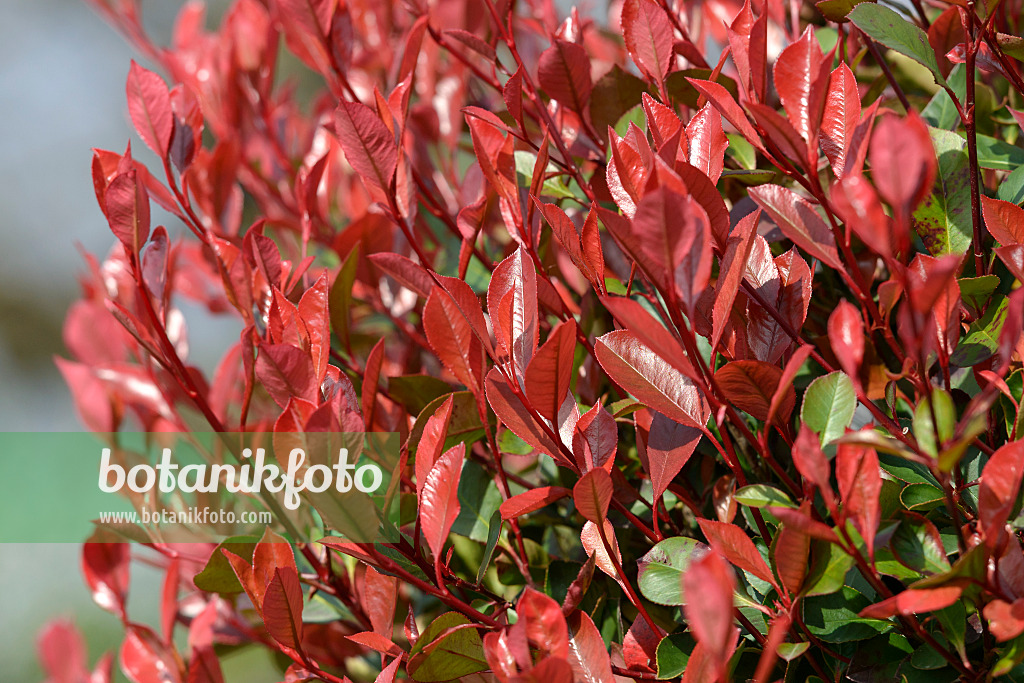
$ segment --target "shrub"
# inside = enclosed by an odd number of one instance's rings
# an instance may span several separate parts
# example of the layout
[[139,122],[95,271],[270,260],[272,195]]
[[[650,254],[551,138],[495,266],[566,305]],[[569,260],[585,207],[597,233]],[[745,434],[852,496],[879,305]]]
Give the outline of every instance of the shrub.
[[[168,48],[149,40],[134,0],[94,0],[94,4],[164,76],[132,63],[127,80],[128,111],[139,136],[160,162],[149,170],[131,154],[97,150],[92,166],[96,197],[118,241],[105,260],[92,259],[65,329],[72,360],[58,360],[85,424],[93,431],[381,431],[401,437],[401,538],[390,544],[355,543],[330,535],[318,544],[268,531],[259,542],[179,547],[149,539],[154,562],[166,570],[161,632],[131,621],[125,609],[131,547],[99,541],[85,545],[82,570],[99,603],[125,621],[120,668],[135,683],[223,681],[217,656],[241,647],[273,650],[287,680],[546,681],[683,680],[971,680],[1024,675],[1024,559],[1017,516],[1024,463],[1021,358],[1024,321],[1024,151],[1021,147],[1020,2],[915,3],[908,15],[877,4],[624,0],[605,17],[558,16],[553,2],[237,0],[212,31],[199,4],[185,5]],[[240,322],[241,334],[211,375],[189,365],[183,311],[186,302]],[[43,638],[51,675],[62,682],[53,653],[73,647],[74,633],[58,623]],[[227,572],[223,590],[192,578],[205,567]],[[171,214],[174,229],[150,228],[153,202]]]

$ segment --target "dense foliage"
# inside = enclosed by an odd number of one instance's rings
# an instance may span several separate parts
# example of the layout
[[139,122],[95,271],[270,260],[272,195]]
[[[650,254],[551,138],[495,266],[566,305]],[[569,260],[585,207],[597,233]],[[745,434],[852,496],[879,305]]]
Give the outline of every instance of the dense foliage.
[[[117,662],[133,683],[223,681],[218,657],[240,647],[272,649],[284,680],[542,681],[683,680],[977,681],[1003,675],[1024,679],[1024,558],[1017,515],[1024,461],[1021,359],[1024,352],[1024,180],[1020,0],[915,0],[908,12],[857,1],[624,0],[599,16],[559,16],[552,0],[237,0],[212,30],[199,3],[184,6],[169,47],[155,46],[142,26],[138,0],[92,0],[156,70],[130,65],[127,110],[141,140],[160,161],[150,169],[127,152],[96,151],[92,167],[97,200],[118,241],[104,260],[92,259],[64,329],[71,360],[58,360],[85,424],[93,431],[395,431],[402,438],[402,538],[391,544],[354,543],[331,534],[316,544],[274,533],[224,546],[174,546],[138,530],[147,546],[93,542],[83,548],[83,573],[99,604],[123,619],[126,635]],[[212,374],[189,365],[184,308],[239,320],[241,333]],[[138,625],[125,610],[131,556],[143,555],[166,571],[160,627]],[[55,683],[89,676],[74,630],[56,622],[41,636],[42,657]],[[170,212],[172,228],[150,227],[152,202]],[[105,659],[90,680],[110,681],[111,659]]]

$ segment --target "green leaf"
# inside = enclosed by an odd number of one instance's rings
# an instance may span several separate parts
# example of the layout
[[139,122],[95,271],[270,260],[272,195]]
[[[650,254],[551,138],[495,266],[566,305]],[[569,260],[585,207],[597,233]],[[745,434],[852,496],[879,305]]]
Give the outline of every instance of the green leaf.
[[935,613],[941,625],[947,639],[962,656],[965,652],[967,617],[966,608],[963,601],[958,601]]
[[981,317],[991,296],[1000,285],[1000,281],[997,275],[987,275],[978,277],[967,277],[958,279],[962,302],[975,319]]
[[448,612],[438,617],[423,631],[410,652],[408,671],[413,679],[422,683],[435,683],[451,680],[489,669],[483,650],[481,638],[476,628],[471,627],[451,630],[471,623],[467,617],[455,612]]
[[[954,129],[960,122],[960,117],[955,104],[946,90],[940,88],[921,112],[922,117],[929,126],[949,131]],[[962,64],[956,64],[947,79],[948,86],[957,96],[960,101],[964,100],[966,88],[966,72]]]
[[895,556],[902,564],[920,573],[935,574],[950,570],[951,566],[949,562],[940,538],[929,531],[928,525],[918,520],[909,517],[902,520],[892,538],[891,546]]
[[476,579],[478,584],[482,583],[494,554],[497,542],[500,536],[502,521],[501,515],[499,510],[495,510],[490,519],[488,525],[488,533],[483,555],[480,561]]
[[[529,188],[531,184],[535,165],[537,160],[537,154],[524,150],[518,150],[513,153],[517,176],[517,181],[520,187]],[[541,190],[541,195],[559,198],[571,198],[575,196],[566,185],[564,178],[560,176],[555,176],[544,181]],[[545,169],[545,174],[557,173],[561,170],[553,163],[549,162]]]
[[982,168],[1013,171],[1024,165],[1024,149],[987,135],[977,134],[978,161]]
[[708,546],[694,539],[686,537],[673,537],[662,541],[655,545],[639,562],[638,582],[641,593],[649,600],[657,604],[669,606],[679,606],[685,604],[682,582],[683,575],[691,563],[699,559],[709,552]]
[[929,455],[936,456],[940,447],[953,437],[957,421],[956,409],[948,392],[937,388],[932,391],[931,397],[925,397],[918,404],[915,410],[913,420],[913,433],[919,444]]
[[735,159],[744,170],[756,170],[756,149],[741,135],[737,133],[725,133],[730,145],[726,149],[726,155]]
[[395,376],[387,378],[389,396],[397,401],[407,409],[409,413],[418,415],[431,402],[451,392],[451,386],[442,380],[429,375],[416,374],[416,375]]
[[845,430],[851,423],[856,407],[857,402],[853,383],[847,375],[840,371],[835,371],[814,380],[806,390],[801,408],[801,421],[814,432],[818,434],[822,445],[827,445],[844,434]]
[[595,130],[604,138],[607,134],[607,127],[616,124],[625,112],[641,103],[642,94],[647,91],[647,85],[642,79],[623,70],[619,65],[615,65],[601,78],[594,85],[589,102],[589,111]]
[[804,619],[809,632],[828,643],[843,643],[864,640],[886,631],[892,627],[892,623],[888,621],[859,618],[858,613],[870,604],[869,600],[854,588],[845,585],[840,591],[829,595],[808,598],[804,603]]
[[489,521],[502,503],[502,497],[494,481],[483,467],[468,459],[463,465],[457,494],[460,506],[460,512],[451,529],[452,532],[479,542],[487,542],[489,533]]
[[1008,299],[1002,298],[998,306],[990,304],[985,316],[972,323],[966,336],[961,339],[950,358],[951,363],[959,367],[972,367],[992,357],[999,348],[999,337],[1006,318],[1008,307]]
[[942,505],[944,501],[944,495],[940,489],[930,484],[924,483],[919,483],[906,486],[901,493],[900,498],[903,505],[909,510],[920,512],[926,512],[936,508]]
[[886,453],[879,453],[879,461],[882,469],[897,479],[909,484],[928,484],[939,489],[939,484],[926,466]]
[[846,20],[851,10],[856,6],[865,0],[820,0],[815,4],[819,11],[830,21],[841,22]]
[[360,246],[358,243],[347,255],[335,280],[330,289],[328,299],[331,330],[341,342],[343,347],[348,348],[350,341],[350,331],[352,295],[352,290],[360,261]]
[[849,19],[869,37],[885,46],[910,58],[928,68],[938,85],[942,86],[947,83],[939,68],[935,53],[928,40],[927,34],[923,30],[894,11],[882,5],[871,3],[863,3],[856,6],[849,14]]
[[656,653],[657,673],[658,678],[663,680],[678,678],[685,670],[691,653],[696,644],[694,638],[688,633],[675,633],[666,636],[659,642]]
[[797,643],[780,643],[777,648],[777,652],[780,658],[785,661],[790,662],[797,658],[806,652],[810,646],[809,642],[804,641]]
[[203,570],[196,574],[193,580],[196,587],[203,591],[211,593],[226,594],[241,593],[243,589],[228,560],[220,550],[225,549],[242,558],[251,562],[255,547],[260,539],[255,536],[234,536],[226,539],[216,546]]
[[853,557],[844,552],[838,545],[815,539],[812,543],[811,562],[805,582],[805,596],[828,595],[841,589],[846,584],[846,575],[855,563]]
[[996,194],[998,199],[1011,202],[1019,205],[1024,199],[1024,166],[1021,166],[1010,173],[1000,184]]
[[915,227],[929,253],[936,257],[948,254],[965,254],[972,242],[973,226],[970,193],[970,170],[965,140],[956,133],[936,128],[928,128],[938,161],[938,171],[933,192],[914,212]]
[[754,484],[739,489],[733,496],[735,501],[750,507],[761,508],[773,506],[792,508],[798,507],[786,493],[772,486],[765,484]]

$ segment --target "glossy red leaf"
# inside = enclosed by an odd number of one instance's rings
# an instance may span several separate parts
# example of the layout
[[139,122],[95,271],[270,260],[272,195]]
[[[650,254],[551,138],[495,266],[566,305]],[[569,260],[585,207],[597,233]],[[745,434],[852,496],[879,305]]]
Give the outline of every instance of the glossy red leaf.
[[993,600],[984,607],[983,614],[988,623],[990,632],[994,635],[998,642],[1006,642],[1024,633],[1024,598],[1018,598],[1011,603],[1000,599]]
[[743,218],[738,222],[728,240],[726,249],[721,261],[718,280],[715,289],[715,299],[712,313],[713,331],[711,340],[712,348],[717,347],[730,317],[735,299],[741,285],[761,214],[759,209]]
[[379,572],[372,567],[368,565],[364,579],[364,592],[360,597],[375,632],[390,639],[393,632],[398,586],[397,578]]
[[135,129],[146,144],[161,158],[167,157],[174,126],[170,95],[167,85],[160,76],[140,66],[132,59],[126,85],[128,110]]
[[724,156],[729,143],[723,131],[721,114],[709,103],[698,111],[687,125],[685,130],[689,143],[689,163],[706,174],[713,183],[717,183],[722,173],[724,162]]
[[336,132],[347,160],[367,184],[386,192],[388,192],[396,171],[399,155],[398,149],[393,135],[373,110],[364,104],[342,100],[336,110],[334,119]]
[[623,330],[609,333],[599,338],[595,344],[595,352],[602,367],[615,382],[631,393],[644,404],[681,424],[703,429],[710,414],[710,408],[697,386],[688,378],[655,353],[630,332]]
[[525,375],[525,388],[526,394],[534,408],[540,415],[555,424],[560,409],[568,394],[571,380],[576,342],[577,326],[573,319],[561,323],[554,328],[545,343],[539,348],[527,367]]
[[784,49],[777,58],[773,72],[774,82],[785,110],[798,133],[813,146],[817,146],[818,132],[825,104],[825,97],[828,84],[828,68],[831,62],[826,63],[814,31],[809,25],[799,39]]
[[834,502],[834,495],[830,484],[831,468],[827,459],[821,449],[819,437],[809,428],[805,424],[801,426],[792,448],[793,461],[799,473],[821,491],[823,497],[831,508]]
[[842,62],[831,74],[819,134],[819,143],[837,178],[843,178],[846,172],[848,155],[857,126],[861,119],[861,103],[855,76],[846,63]]
[[314,401],[319,390],[318,383],[310,356],[291,344],[272,344],[260,341],[258,354],[255,363],[255,374],[275,402],[284,409],[292,397],[300,398],[309,401]]
[[[740,360],[727,363],[717,370],[714,376],[723,398],[734,406],[760,420],[767,420],[772,398],[779,384],[783,371],[776,366],[761,361],[751,360]],[[779,408],[785,412],[791,412],[795,404],[795,392],[785,394]]]
[[880,499],[882,483],[878,456],[874,449],[854,444],[839,443],[835,460],[836,477],[843,506],[842,513],[845,518],[853,520],[865,542],[869,555],[873,556],[875,535],[881,519]]
[[150,207],[148,193],[143,183],[139,181],[136,170],[132,169],[118,175],[108,185],[104,195],[105,209],[109,225],[112,231],[130,254],[137,255],[149,237],[150,231]]
[[991,235],[1004,247],[1024,243],[1024,209],[1013,203],[984,196],[981,199],[985,225]]
[[124,619],[125,615],[125,602],[127,598],[130,582],[130,546],[126,543],[107,543],[87,542],[82,547],[81,567],[86,582],[92,594],[94,602],[102,608]]
[[606,470],[599,468],[590,470],[579,479],[573,490],[573,498],[577,509],[584,518],[597,524],[602,524],[606,517],[613,493],[613,486],[611,476]]
[[772,397],[769,409],[769,416],[767,422],[771,423],[778,419],[784,422],[789,420],[793,405],[789,411],[782,411],[783,405],[788,405],[788,398],[794,390],[793,380],[814,349],[810,346],[805,345],[797,348],[793,353],[785,366],[777,388]]
[[833,268],[843,268],[842,262],[839,258],[833,235],[828,225],[808,202],[791,190],[777,185],[764,185],[750,189],[750,195],[772,218],[782,231],[784,235],[811,256],[820,260],[825,264]]
[[645,450],[641,452],[641,459],[651,479],[654,500],[659,499],[689,459],[696,448],[702,435],[700,430],[692,426],[681,424],[664,416],[656,411],[653,416]]
[[448,538],[452,526],[459,513],[458,487],[465,453],[465,445],[461,443],[443,454],[434,465],[424,484],[419,500],[419,515],[422,532],[436,561],[439,561],[443,547]]
[[443,289],[436,287],[431,291],[423,311],[423,324],[427,339],[439,359],[450,372],[471,391],[478,392],[482,384],[484,363],[484,348],[454,299]]
[[962,587],[956,586],[945,586],[931,589],[908,589],[890,598],[863,609],[859,614],[862,618],[881,619],[886,619],[896,615],[902,615],[906,616],[941,610],[957,601],[962,593]]
[[582,46],[556,38],[551,46],[540,55],[538,62],[538,80],[541,88],[553,99],[576,112],[583,112],[593,87],[590,70],[590,59]]
[[887,259],[893,257],[893,227],[890,219],[883,209],[876,190],[864,177],[858,173],[846,175],[841,181],[833,186],[832,199],[836,212],[844,222],[873,252]]
[[764,150],[760,137],[736,101],[725,87],[715,82],[689,78],[685,79],[720,112],[725,119],[729,121],[746,140],[759,150]]
[[569,653],[569,642],[568,629],[565,618],[562,614],[559,603],[550,597],[528,586],[523,592],[516,604],[516,609],[519,620],[512,628],[522,628],[527,639],[536,645],[543,657],[551,656],[565,659]]
[[265,591],[262,609],[264,621],[267,631],[273,638],[283,645],[297,651],[301,650],[303,628],[302,617],[303,598],[301,585],[296,571],[286,567],[277,567]]
[[908,216],[932,190],[937,168],[936,156],[926,124],[916,112],[910,112],[904,119],[890,113],[883,116],[875,127],[868,154],[874,183],[883,199],[895,209]]
[[636,300],[619,297],[603,296],[600,301],[608,309],[619,324],[632,333],[646,346],[654,351],[657,355],[666,360],[676,369],[691,379],[700,377],[679,342],[655,317]]
[[673,55],[673,32],[670,18],[664,9],[652,0],[626,0],[622,7],[621,26],[626,47],[631,57],[641,71],[660,83],[668,73]]
[[736,525],[703,519],[698,521],[701,529],[711,546],[735,567],[748,572],[764,581],[774,584],[776,580],[769,567],[746,532]]
[[618,442],[617,425],[613,416],[599,403],[577,419],[573,429],[572,440],[572,449],[581,471],[587,471],[596,467],[611,471],[613,466]]
[[[797,527],[784,524],[777,531],[772,550],[772,559],[783,590],[790,595],[798,594],[808,573],[808,565],[811,537]],[[804,506],[809,509],[809,504]]]
[[[589,557],[594,556],[597,568],[618,582],[619,578],[612,557],[605,546],[598,526],[591,521],[587,521],[584,525],[580,536],[583,547]],[[605,519],[603,526],[604,533],[616,559],[621,563],[621,555],[613,527],[609,520]]]
[[142,625],[130,625],[120,649],[119,656],[120,669],[131,683],[181,683],[182,679],[178,664],[173,655],[159,640],[151,630]]
[[995,451],[986,463],[982,471],[978,493],[978,503],[979,523],[988,543],[992,548],[1002,534],[1003,527],[1016,503],[1024,474],[1024,441],[1017,441],[1005,445]]
[[302,321],[309,339],[309,349],[315,376],[318,384],[324,381],[330,359],[330,317],[328,306],[330,286],[326,269],[303,294],[297,306],[297,312]]
[[212,647],[207,646],[193,650],[187,677],[188,683],[224,683],[224,679],[220,664],[215,652]]
[[[578,610],[568,620],[568,650],[567,659],[573,674],[572,680],[587,683],[613,683],[616,679],[613,674],[609,653],[601,634],[591,618],[586,612]],[[541,678],[546,683],[555,683],[546,678]]]
[[560,464],[572,468],[576,464],[567,460],[561,452],[559,445],[537,421],[509,385],[504,376],[496,366],[488,374],[485,381],[487,400],[498,419],[514,433],[534,448],[551,456]]
[[[539,340],[537,285],[536,269],[534,263],[524,248],[520,247],[495,268],[488,286],[487,303],[497,341],[510,357],[513,370],[521,385],[524,385],[526,369],[532,359]],[[502,308],[507,296],[508,305]]]
[[832,349],[844,372],[853,379],[855,383],[859,384],[860,369],[864,356],[865,341],[863,320],[859,309],[843,299],[833,311],[829,318],[828,325],[828,334]]
[[684,590],[687,600],[684,611],[688,625],[699,643],[707,650],[719,677],[724,673],[726,664],[736,641],[738,630],[733,625],[733,602],[734,580],[732,569],[716,552],[706,554],[691,565],[683,577]]
[[641,99],[645,115],[648,130],[653,138],[655,148],[661,150],[674,140],[676,147],[666,161],[670,163],[674,163],[682,138],[683,124],[679,117],[674,110],[655,99],[645,92]]
[[810,517],[806,511],[789,508],[769,506],[768,511],[779,519],[782,523],[793,527],[814,538],[832,543],[840,543],[839,538],[834,530],[825,524]]
[[502,503],[499,509],[503,520],[515,519],[569,496],[573,493],[570,489],[554,486],[546,486],[528,490],[523,493],[513,496]]
[[433,467],[442,454],[452,417],[454,402],[454,395],[450,395],[427,420],[416,449],[415,464],[415,474],[417,486],[417,496],[421,495],[424,483]]

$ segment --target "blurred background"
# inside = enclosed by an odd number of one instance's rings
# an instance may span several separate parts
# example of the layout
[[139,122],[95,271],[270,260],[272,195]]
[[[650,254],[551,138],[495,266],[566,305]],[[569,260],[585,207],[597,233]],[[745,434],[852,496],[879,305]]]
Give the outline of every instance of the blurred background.
[[[81,429],[64,383],[52,360],[55,354],[64,355],[61,331],[64,314],[78,293],[77,277],[83,270],[80,248],[103,257],[114,241],[97,206],[89,172],[93,147],[122,151],[134,135],[125,104],[125,80],[133,53],[129,46],[81,0],[0,0],[0,247],[0,431],[77,431]],[[12,683],[37,683],[45,679],[35,656],[35,638],[41,626],[54,616],[71,617],[87,637],[90,665],[105,651],[116,651],[122,634],[117,620],[94,605],[79,572],[79,545],[0,545],[0,680]],[[156,574],[135,563],[129,606],[133,620],[152,623],[158,611],[159,582]],[[168,41],[181,0],[159,0],[143,2],[147,28],[160,44]],[[202,326],[190,329],[196,363],[206,369],[216,361],[213,351],[224,346],[209,338],[229,333],[221,325]],[[211,22],[217,20],[225,2],[209,2]],[[132,141],[137,158],[152,160],[137,138]],[[265,681],[266,675],[246,675],[230,680]],[[31,525],[30,519],[5,519],[0,524]],[[167,218],[154,212],[154,224]]]

